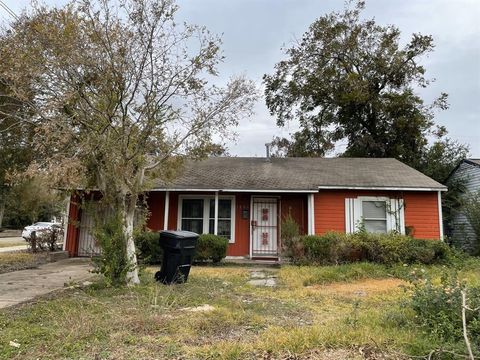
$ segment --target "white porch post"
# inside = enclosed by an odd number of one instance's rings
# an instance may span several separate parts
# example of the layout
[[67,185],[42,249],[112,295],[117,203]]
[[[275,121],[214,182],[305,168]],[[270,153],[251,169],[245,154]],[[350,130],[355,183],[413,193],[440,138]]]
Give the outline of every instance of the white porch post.
[[307,204],[308,206],[308,235],[315,235],[315,224],[314,205],[314,195],[315,194],[312,193],[308,194]]
[[72,196],[70,195],[67,202],[65,214],[63,216],[63,222],[64,220],[63,228],[64,226],[63,243],[62,250],[65,251],[66,249],[66,244],[67,236],[68,226],[70,219],[70,207]]
[[164,215],[164,219],[163,230],[168,230],[169,204],[169,191],[167,191],[165,192],[165,196]]
[[215,194],[215,201],[214,218],[214,235],[218,235],[218,216],[219,198],[218,191],[216,191]]
[[439,222],[440,240],[443,241],[444,241],[444,236],[443,221],[442,206],[441,191],[438,191],[438,210]]

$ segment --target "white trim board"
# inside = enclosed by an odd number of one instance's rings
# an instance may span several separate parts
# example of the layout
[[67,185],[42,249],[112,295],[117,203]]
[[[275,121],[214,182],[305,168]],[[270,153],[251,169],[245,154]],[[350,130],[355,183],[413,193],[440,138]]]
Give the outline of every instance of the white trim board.
[[163,228],[164,230],[168,230],[169,211],[170,210],[169,207],[170,200],[169,199],[169,191],[167,191],[165,192],[164,211],[164,224]]
[[66,208],[66,212],[64,218],[64,228],[63,241],[62,250],[65,251],[66,249],[67,235],[68,229],[68,225],[70,221],[70,217],[71,201],[72,196],[69,196]]
[[191,191],[192,192],[231,192],[236,193],[234,192],[245,193],[267,193],[265,194],[272,193],[318,193],[318,190],[290,190],[268,189],[197,189],[193,188],[185,189],[180,189],[164,188],[162,189],[153,189],[148,191],[155,192],[160,191],[187,192]]
[[441,189],[437,188],[426,188],[404,187],[379,187],[371,186],[373,187],[365,186],[345,186],[327,185],[322,186],[318,186],[319,190],[331,189],[332,190],[377,190],[382,191],[380,190],[391,191],[447,191],[446,187]]
[[393,191],[437,191],[446,192],[448,188],[433,188],[411,187],[391,187],[369,186],[350,186],[328,185],[318,186],[318,190],[307,189],[303,190],[294,189],[296,190],[278,189],[203,189],[193,188],[179,189],[173,188],[153,189],[148,191],[154,192],[159,191],[186,192],[227,192],[250,193],[317,193],[321,190],[358,190]]
[[315,214],[314,207],[315,205],[314,194],[308,194],[307,201],[307,215],[308,231],[308,235],[315,235]]
[[438,208],[439,224],[440,240],[443,241],[444,241],[444,232],[443,223],[442,204],[441,193],[442,192],[438,191],[438,195],[437,202]]

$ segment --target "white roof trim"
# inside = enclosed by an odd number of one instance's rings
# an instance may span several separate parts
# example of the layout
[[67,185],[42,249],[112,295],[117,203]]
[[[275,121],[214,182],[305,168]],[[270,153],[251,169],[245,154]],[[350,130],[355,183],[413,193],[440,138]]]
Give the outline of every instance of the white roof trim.
[[225,192],[246,192],[251,193],[249,192],[256,193],[318,193],[318,190],[297,190],[299,189],[291,190],[267,189],[192,189],[188,188],[184,189],[178,189],[164,188],[162,189],[158,188],[156,189],[152,189],[148,191],[162,191],[193,192],[218,192],[216,191]]
[[317,187],[321,190],[321,189],[352,190],[377,190],[400,191],[447,191],[447,188],[433,188],[411,187],[389,187],[367,186],[347,186],[327,185]]
[[[148,190],[151,191],[161,191],[184,192],[236,192],[259,193],[318,193],[318,190],[302,190],[294,189],[290,190],[286,189],[278,190],[280,189],[204,189],[186,188],[184,189],[160,188]],[[447,188],[432,188],[410,187],[389,187],[367,186],[346,186],[328,185],[318,186],[319,191],[328,189],[335,190],[363,190],[406,191],[447,191]]]

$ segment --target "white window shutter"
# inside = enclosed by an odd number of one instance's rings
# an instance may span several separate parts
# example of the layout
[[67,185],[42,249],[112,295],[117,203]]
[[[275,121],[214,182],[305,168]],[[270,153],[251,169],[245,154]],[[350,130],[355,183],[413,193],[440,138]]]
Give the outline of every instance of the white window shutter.
[[345,225],[346,233],[353,233],[359,230],[359,226],[360,224],[362,211],[361,206],[361,201],[357,199],[351,198],[345,198]]
[[397,231],[401,233],[401,234],[405,234],[405,228],[404,205],[404,199],[390,199],[390,203],[389,210],[387,213],[387,231]]
[[345,198],[345,227],[346,233],[352,233],[355,231],[354,214],[354,199],[350,198]]

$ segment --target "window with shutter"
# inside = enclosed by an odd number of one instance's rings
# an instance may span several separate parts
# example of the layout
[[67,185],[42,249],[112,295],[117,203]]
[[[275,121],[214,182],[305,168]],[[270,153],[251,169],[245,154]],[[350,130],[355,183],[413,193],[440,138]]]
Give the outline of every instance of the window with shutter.
[[384,197],[360,197],[356,198],[345,198],[345,228],[347,233],[353,233],[359,231],[363,226],[367,232],[376,233],[386,233],[392,231],[396,231],[402,234],[405,234],[404,209],[404,204],[403,199],[390,198]]

